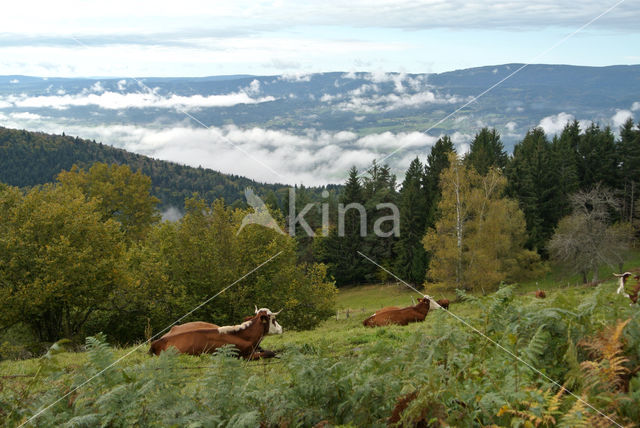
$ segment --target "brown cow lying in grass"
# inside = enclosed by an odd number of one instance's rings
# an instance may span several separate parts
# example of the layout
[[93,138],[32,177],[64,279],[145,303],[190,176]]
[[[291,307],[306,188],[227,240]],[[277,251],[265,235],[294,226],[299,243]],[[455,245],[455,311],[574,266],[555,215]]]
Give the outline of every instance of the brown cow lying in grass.
[[[193,330],[202,329],[208,329],[219,328],[218,325],[201,321],[196,321],[192,322],[188,322],[183,324],[172,326],[168,332],[161,337]],[[261,310],[266,310],[271,314],[270,310],[266,308],[259,309],[255,305],[255,312],[253,316],[248,316],[243,319],[243,322],[252,319],[255,314],[256,314]]]
[[177,348],[178,352],[193,355],[199,355],[203,353],[212,353],[219,348],[228,345],[233,345],[239,351],[239,355],[248,359],[270,358],[276,355],[271,351],[256,351],[264,336],[268,334],[282,334],[282,328],[277,322],[275,318],[278,313],[273,313],[267,309],[261,309],[250,319],[239,325],[213,328],[203,328],[179,332],[166,335],[159,339],[152,342],[149,352],[156,355],[171,347]]
[[401,325],[406,325],[413,322],[423,321],[429,311],[431,298],[427,295],[422,298],[418,299],[418,303],[415,305],[402,308],[389,307],[381,309],[363,321],[363,325],[369,327],[383,326],[392,324]]

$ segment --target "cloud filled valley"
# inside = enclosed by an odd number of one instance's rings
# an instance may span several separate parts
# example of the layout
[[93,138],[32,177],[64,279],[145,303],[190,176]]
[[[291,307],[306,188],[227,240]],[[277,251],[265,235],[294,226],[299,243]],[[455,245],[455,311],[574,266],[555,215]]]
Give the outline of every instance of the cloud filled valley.
[[[425,157],[439,136],[450,135],[460,152],[465,152],[475,132],[485,125],[498,129],[508,150],[531,128],[540,125],[550,136],[561,131],[568,120],[578,120],[583,127],[593,122],[616,129],[629,117],[637,119],[639,100],[633,98],[635,83],[631,77],[640,67],[623,67],[615,77],[605,68],[550,66],[532,66],[481,98],[473,98],[492,84],[510,74],[516,64],[436,74],[373,73],[331,73],[272,76],[231,76],[204,78],[86,79],[41,78],[18,76],[0,77],[0,122],[2,126],[78,136],[91,139],[152,157],[244,176],[261,181],[311,185],[343,182],[350,167],[366,168],[374,160],[384,160],[400,175],[415,156]],[[586,73],[594,84],[578,90],[575,75]],[[553,77],[554,85],[548,86],[548,75]],[[628,80],[618,78],[621,72]]]

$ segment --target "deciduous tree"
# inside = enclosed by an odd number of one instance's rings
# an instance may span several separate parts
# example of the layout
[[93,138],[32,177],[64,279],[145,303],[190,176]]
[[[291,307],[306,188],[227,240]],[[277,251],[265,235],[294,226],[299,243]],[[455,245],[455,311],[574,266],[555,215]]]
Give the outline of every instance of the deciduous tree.
[[450,168],[443,172],[441,177],[442,197],[439,206],[440,217],[433,228],[429,229],[423,241],[426,250],[432,254],[427,277],[429,281],[459,288],[485,290],[504,280],[516,280],[537,269],[539,258],[537,254],[524,248],[526,233],[524,217],[516,202],[503,196],[507,181],[497,169],[490,169],[487,175],[482,176],[473,169],[466,166],[455,154],[450,154]]

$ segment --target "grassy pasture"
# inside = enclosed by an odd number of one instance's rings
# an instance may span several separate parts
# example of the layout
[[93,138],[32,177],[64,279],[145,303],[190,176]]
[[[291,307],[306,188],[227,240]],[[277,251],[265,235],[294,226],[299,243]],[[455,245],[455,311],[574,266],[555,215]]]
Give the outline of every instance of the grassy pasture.
[[[123,385],[130,386],[127,415],[120,415],[113,427],[127,423],[156,425],[170,414],[175,426],[183,426],[186,421],[216,415],[221,420],[194,426],[255,426],[255,421],[267,421],[272,427],[283,421],[293,421],[293,426],[307,426],[325,419],[335,425],[368,426],[384,425],[399,395],[434,387],[438,394],[423,398],[434,408],[446,411],[430,415],[444,423],[462,426],[494,423],[499,426],[514,422],[504,413],[498,416],[503,405],[517,409],[519,403],[532,399],[527,394],[541,394],[552,385],[476,334],[446,311],[432,310],[424,323],[370,329],[362,326],[362,320],[381,307],[393,305],[405,306],[418,296],[399,284],[342,288],[339,292],[337,306],[340,316],[326,321],[312,331],[286,331],[283,335],[266,337],[263,348],[279,351],[281,359],[262,362],[247,362],[225,357],[170,355],[158,358],[147,355],[148,345],[119,348],[97,348],[89,352],[59,352],[51,358],[0,362],[0,419],[9,417],[9,426],[25,420],[43,405],[49,403],[120,357],[127,356],[114,367],[79,390],[77,405],[66,399],[54,406],[38,425],[49,426],[75,421],[72,425],[94,426],[78,422],[84,419],[104,423],[108,408],[98,406],[101,396],[110,397],[110,406],[120,401],[110,396]],[[567,365],[561,358],[567,347],[567,333],[574,343],[621,319],[632,318],[637,326],[640,310],[615,294],[616,282],[604,268],[601,277],[610,279],[596,287],[576,285],[559,270],[551,270],[544,278],[513,287],[511,297],[506,298],[499,293],[450,305],[452,312],[513,352],[523,355],[535,348],[536,332],[543,328],[549,332],[539,354],[531,351],[532,364],[561,382],[566,379]],[[237,401],[225,404],[233,414],[224,415],[223,411],[200,397],[201,392],[225,389]],[[166,384],[172,384],[179,395],[186,397],[182,417],[176,414],[170,392],[161,393]],[[135,393],[149,382],[156,382],[156,393],[145,399]],[[259,395],[270,390],[282,395],[285,404]],[[640,256],[635,252],[623,268],[640,266]],[[536,299],[531,292],[539,287],[547,291],[547,299]],[[562,410],[568,413],[576,403],[567,399]],[[452,397],[467,403],[465,409],[457,409]],[[629,355],[640,359],[639,347]],[[238,414],[248,419],[244,422],[234,419]],[[1,408],[14,406],[12,414]],[[351,310],[349,319],[343,315],[347,308]],[[246,407],[236,403],[240,397]]]

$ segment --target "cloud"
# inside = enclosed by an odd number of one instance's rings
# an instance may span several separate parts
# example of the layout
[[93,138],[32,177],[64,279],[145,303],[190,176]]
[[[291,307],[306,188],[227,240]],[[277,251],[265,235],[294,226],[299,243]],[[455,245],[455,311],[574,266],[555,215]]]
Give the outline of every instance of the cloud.
[[179,221],[184,215],[179,208],[172,206],[171,206],[161,213],[161,217],[162,221],[166,221],[175,222]]
[[516,122],[512,121],[509,122],[505,124],[505,128],[510,132],[512,132],[516,129],[517,125]]
[[260,94],[261,90],[261,84],[259,80],[255,79],[251,81],[249,86],[241,89],[243,90],[241,91],[245,92],[250,95],[255,96]]
[[640,102],[634,102],[632,105],[631,110],[634,111],[640,110]]
[[286,73],[279,76],[277,80],[283,81],[294,82],[310,82],[313,74],[309,73],[300,72],[298,73]]
[[12,119],[25,120],[38,120],[42,118],[42,116],[40,115],[28,112],[13,112],[15,113],[10,113],[9,115]]
[[633,119],[634,115],[633,114],[630,110],[620,109],[622,110],[617,110],[616,112],[611,118],[614,128],[618,128],[624,124],[629,118]]
[[[360,136],[350,131],[331,132],[311,129],[302,134],[262,128],[240,128],[236,126],[212,127],[208,129],[191,127],[180,122],[166,129],[129,125],[88,126],[67,124],[57,125],[38,123],[38,129],[45,132],[75,135],[114,145],[136,153],[193,166],[200,166],[230,174],[245,176],[259,181],[292,184],[318,185],[330,183],[344,183],[350,168],[355,165],[361,172],[369,167],[373,159],[381,159],[397,149],[402,148],[397,154],[385,160],[396,174],[403,174],[412,158],[418,155],[426,157],[437,138],[420,132],[408,132],[395,134],[390,132]],[[24,120],[9,125],[15,127],[24,127],[28,122]]]
[[9,81],[9,83],[14,84],[20,83],[19,82],[19,80],[17,79],[13,79]]
[[542,128],[548,135],[556,134],[560,133],[568,122],[575,120],[575,116],[564,112],[562,112],[555,115],[547,116],[541,120],[538,126]]
[[453,104],[463,102],[463,98],[449,95],[443,96],[431,91],[424,91],[410,94],[398,94],[394,93],[383,95],[373,94],[367,97],[359,96],[353,96],[349,99],[337,104],[335,108],[348,111],[356,111],[369,112],[384,111],[386,112],[403,108],[417,108],[427,104]]
[[99,93],[100,92],[104,92],[105,90],[100,81],[98,81],[94,83],[89,90],[91,92]]
[[119,91],[123,91],[126,89],[127,81],[124,79],[117,81],[117,87]]
[[[109,91],[105,91],[99,94],[91,93],[70,94],[51,96],[34,96],[18,95],[0,96],[0,107],[43,108],[66,109],[70,107],[85,106],[96,106],[103,109],[113,110],[131,108],[160,108],[171,109],[175,108],[190,109],[205,107],[227,107],[242,104],[255,104],[273,101],[277,98],[270,96],[253,98],[246,90],[228,94],[203,96],[199,95],[186,96],[174,95],[163,96],[153,92],[120,93]],[[98,82],[91,87],[98,90],[102,87]]]

